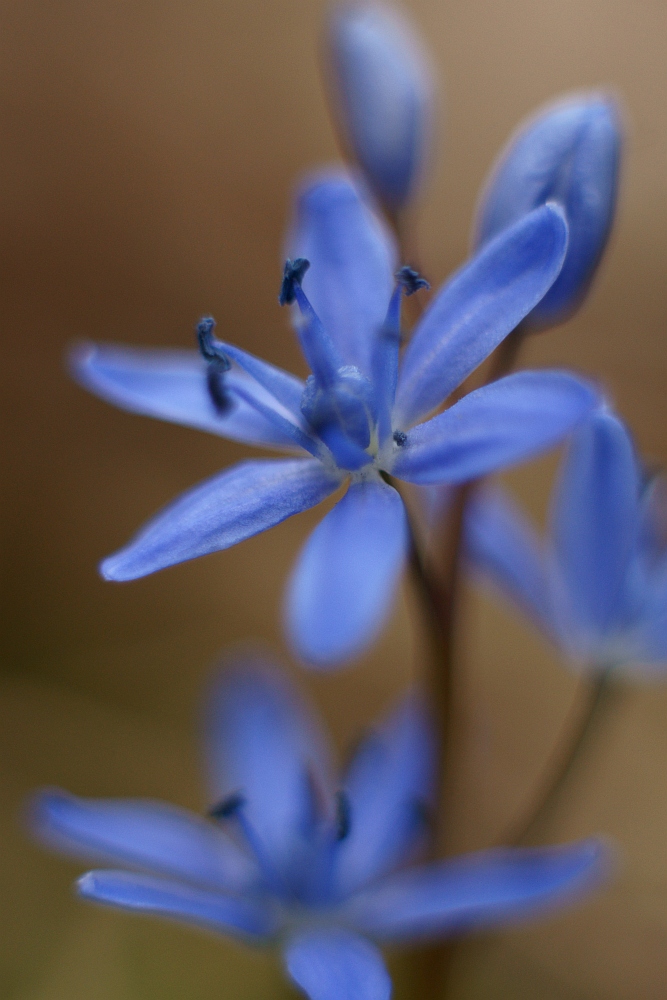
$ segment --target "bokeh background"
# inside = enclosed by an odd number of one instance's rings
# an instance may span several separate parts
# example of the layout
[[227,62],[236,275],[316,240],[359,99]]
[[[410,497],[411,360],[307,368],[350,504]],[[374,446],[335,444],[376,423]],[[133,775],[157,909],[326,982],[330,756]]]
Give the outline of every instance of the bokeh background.
[[[252,638],[284,651],[279,624],[281,586],[295,551],[321,512],[301,516],[231,550],[126,586],[102,583],[95,563],[123,542],[145,518],[182,489],[249,453],[242,446],[113,410],[74,385],[66,375],[65,353],[78,338],[100,338],[140,344],[190,345],[198,316],[211,311],[225,336],[282,365],[301,370],[294,339],[277,304],[282,234],[296,177],[338,156],[318,75],[317,49],[325,5],[269,0],[4,1],[0,13],[0,207],[3,447],[3,628],[0,707],[0,996],[14,1000],[191,1000],[290,996],[275,959],[184,929],[89,908],[73,899],[69,887],[80,866],[43,853],[24,836],[19,811],[29,789],[54,783],[84,795],[147,795],[202,809],[196,719],[202,685],[222,647]],[[411,0],[406,7],[427,41],[440,74],[439,144],[417,221],[422,262],[436,283],[464,259],[476,193],[496,151],[522,116],[559,91],[604,84],[617,89],[627,110],[627,150],[618,220],[610,250],[587,306],[566,326],[531,341],[522,360],[533,365],[565,364],[600,376],[652,461],[667,461],[667,6],[658,0]],[[478,936],[455,949],[451,998],[664,998],[667,975],[667,687],[627,684],[616,697],[540,838],[557,841],[604,830],[618,842],[622,862],[610,888],[568,913],[500,934]],[[577,683],[532,631],[498,602],[470,587],[466,592],[456,686],[457,736],[448,851],[488,845],[523,807],[577,692]],[[338,676],[313,678],[292,664],[293,675],[314,694],[341,750],[420,673],[421,629],[407,586],[383,638],[363,661]],[[552,455],[508,477],[536,517],[542,517],[556,458]],[[409,976],[397,958],[397,996],[408,996]]]

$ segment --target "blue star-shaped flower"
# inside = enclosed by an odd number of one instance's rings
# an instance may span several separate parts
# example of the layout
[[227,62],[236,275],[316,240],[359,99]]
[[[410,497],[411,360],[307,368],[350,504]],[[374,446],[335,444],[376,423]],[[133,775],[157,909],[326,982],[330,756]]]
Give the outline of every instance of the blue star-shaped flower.
[[292,303],[297,334],[312,373],[306,382],[214,337],[212,320],[201,321],[199,333],[203,356],[176,350],[142,350],[109,346],[84,348],[75,357],[75,370],[82,384],[122,407],[258,445],[283,448],[298,453],[289,459],[245,461],[197,486],[159,514],[126,547],[102,563],[102,574],[109,580],[131,580],[176,563],[228,547],[318,503],[348,482],[348,491],[311,535],[299,558],[288,590],[287,621],[296,651],[305,660],[325,667],[356,654],[373,639],[389,609],[408,544],[403,500],[382,474],[415,483],[462,482],[524,459],[558,442],[597,404],[592,387],[562,371],[517,373],[478,390],[427,419],[540,300],[558,275],[566,251],[567,227],[561,209],[549,204],[536,208],[493,239],[441,289],[420,321],[399,363],[401,297],[419,285],[419,277],[407,267],[396,271],[393,242],[348,179],[337,176],[318,180],[302,192],[291,242],[296,251],[287,266],[280,301]]
[[484,491],[473,502],[466,520],[466,552],[531,618],[552,641],[590,671],[624,670],[654,672],[667,662],[667,545],[663,529],[664,509],[660,477],[647,478],[637,458],[630,436],[618,418],[608,411],[599,411],[574,433],[553,500],[550,536],[542,545],[529,524],[501,490]]
[[146,800],[83,800],[53,790],[37,794],[31,812],[33,829],[46,844],[92,860],[121,865],[124,869],[92,871],[78,880],[78,892],[83,897],[109,906],[181,920],[258,944],[280,944],[289,975],[314,1000],[386,1000],[392,986],[376,944],[436,938],[473,927],[493,925],[530,915],[568,900],[597,881],[605,868],[606,849],[596,840],[536,849],[498,849],[400,870],[423,839],[432,772],[431,738],[418,702],[411,696],[360,745],[335,795],[328,749],[320,728],[306,706],[278,673],[257,662],[236,666],[221,676],[208,703],[206,733],[209,785],[214,806],[208,820],[174,807]]

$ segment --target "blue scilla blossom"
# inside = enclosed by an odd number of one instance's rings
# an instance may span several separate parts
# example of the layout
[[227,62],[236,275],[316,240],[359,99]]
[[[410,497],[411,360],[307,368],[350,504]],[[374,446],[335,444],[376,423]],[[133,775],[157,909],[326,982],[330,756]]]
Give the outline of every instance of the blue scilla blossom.
[[563,320],[577,308],[587,291],[605,247],[615,213],[622,134],[618,108],[613,98],[605,93],[594,92],[570,95],[544,107],[518,129],[499,158],[483,193],[478,212],[475,241],[480,246],[537,206],[553,199],[564,208],[569,227],[568,251],[559,277],[529,317],[531,325],[544,327]]
[[328,745],[313,715],[280,674],[261,662],[245,660],[222,673],[207,700],[205,743],[211,807],[208,819],[165,804],[143,800],[87,800],[49,789],[37,795],[30,811],[33,829],[48,846],[97,862],[121,866],[121,870],[93,870],[79,879],[76,889],[83,898],[121,909],[176,919],[253,943],[280,945],[288,973],[312,1000],[388,1000],[392,986],[377,944],[436,938],[473,927],[494,925],[533,914],[563,902],[592,885],[605,872],[606,850],[596,839],[547,848],[493,850],[424,865],[406,867],[424,839],[433,770],[430,734],[419,701],[412,695],[363,740],[337,785],[334,780]]
[[371,188],[382,203],[393,210],[402,207],[413,193],[423,171],[428,154],[432,113],[432,84],[425,55],[409,28],[393,9],[379,3],[346,3],[336,7],[330,19],[327,40],[335,107],[344,138],[349,145]]
[[81,383],[120,406],[265,447],[280,447],[293,453],[290,458],[244,461],[193,488],[160,513],[127,546],[101,563],[104,577],[118,581],[134,579],[187,559],[226,548],[315,505],[347,483],[349,489],[310,536],[293,571],[286,602],[288,630],[297,654],[314,665],[329,666],[360,652],[377,633],[390,607],[408,545],[405,508],[387,475],[413,483],[462,482],[529,457],[559,441],[597,404],[592,387],[562,371],[520,372],[470,393],[445,411],[427,419],[535,305],[556,279],[566,250],[567,228],[559,208],[542,206],[502,232],[444,286],[424,314],[399,362],[401,297],[424,282],[407,267],[397,273],[393,243],[347,178],[319,179],[302,192],[290,241],[296,253],[287,265],[280,299],[292,305],[295,328],[312,373],[305,382],[213,336],[213,320],[203,320],[199,328],[202,353],[93,345],[76,353],[75,369]]
[[662,530],[661,479],[646,477],[624,424],[609,411],[600,411],[578,429],[571,440],[552,503],[550,534],[543,544],[517,508],[499,490],[481,492],[469,509],[466,528],[467,551],[474,562],[498,584],[566,654],[590,671],[664,671],[667,660],[667,544]]

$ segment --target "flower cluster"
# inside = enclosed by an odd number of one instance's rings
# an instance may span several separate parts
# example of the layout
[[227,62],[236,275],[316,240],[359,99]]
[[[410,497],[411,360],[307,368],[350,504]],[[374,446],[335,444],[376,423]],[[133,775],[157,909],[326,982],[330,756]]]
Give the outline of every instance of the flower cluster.
[[329,747],[307,706],[276,671],[263,662],[245,663],[227,668],[207,695],[205,729],[211,807],[208,820],[164,804],[142,800],[81,800],[52,789],[40,793],[32,803],[32,828],[49,846],[99,862],[121,865],[123,870],[92,870],[77,881],[78,895],[108,906],[169,917],[239,938],[251,944],[280,944],[289,976],[314,1000],[383,1000],[390,996],[390,980],[376,944],[428,940],[470,928],[501,924],[568,900],[597,881],[605,869],[605,848],[595,839],[557,848],[499,849],[429,864],[405,866],[423,841],[432,792],[432,740],[420,704],[410,696],[360,745],[339,782],[334,782]]
[[424,313],[401,356],[401,295],[418,291],[421,280],[407,266],[397,271],[395,244],[348,178],[328,177],[307,185],[300,195],[290,240],[295,256],[286,263],[280,300],[293,306],[294,326],[311,373],[306,383],[227,342],[215,340],[209,318],[198,325],[202,354],[101,346],[81,347],[73,358],[77,378],[90,389],[125,408],[201,428],[258,445],[287,448],[300,457],[246,461],[192,489],[160,513],[124,549],[103,561],[102,572],[107,580],[128,581],[179,562],[228,547],[322,501],[348,482],[347,492],[316,529],[301,552],[289,585],[286,606],[287,627],[297,653],[309,663],[328,667],[359,652],[374,638],[387,614],[409,543],[403,501],[387,477],[419,484],[464,482],[527,458],[557,443],[598,404],[597,394],[586,382],[562,371],[515,373],[470,393],[440,413],[442,403],[537,305],[560,274],[568,249],[568,226],[562,208],[550,202],[531,210],[493,238],[443,286]]
[[473,563],[494,580],[572,661],[588,672],[664,672],[667,661],[667,541],[663,532],[664,510],[662,477],[649,475],[640,464],[626,428],[612,413],[600,411],[575,433],[569,445],[552,506],[550,538],[542,545],[527,521],[500,489],[481,491],[468,510],[466,537],[467,551]]
[[[305,664],[331,670],[366,650],[388,616],[406,558],[412,550],[443,650],[450,642],[453,613],[432,596],[456,593],[452,580],[431,580],[429,560],[406,509],[404,484],[411,484],[413,505],[445,491],[464,514],[449,525],[451,546],[494,580],[568,656],[600,674],[667,661],[667,544],[661,532],[660,481],[645,474],[627,431],[594,382],[563,370],[510,372],[508,346],[564,320],[581,307],[605,248],[615,211],[622,133],[616,101],[602,92],[572,94],[542,109],[511,138],[484,186],[474,227],[472,256],[435,292],[406,257],[400,234],[429,160],[434,86],[418,43],[400,16],[364,2],[335,11],[329,22],[327,74],[334,117],[352,164],[317,174],[300,183],[278,301],[287,308],[310,374],[303,380],[229,342],[209,316],[197,324],[197,350],[150,349],[106,344],[80,346],[71,357],[74,375],[87,389],[122,408],[288,455],[246,460],[200,483],[167,506],[100,567],[106,580],[129,581],[193,558],[230,547],[336,495],[335,503],[305,542],[286,587],[284,621],[293,650]],[[206,817],[151,801],[90,801],[51,789],[35,795],[30,812],[32,830],[47,845],[114,868],[90,871],[77,882],[79,896],[110,906],[173,918],[255,943],[279,945],[289,977],[313,1000],[388,1000],[392,987],[378,945],[431,940],[536,914],[575,897],[605,874],[608,851],[598,838],[554,847],[504,847],[446,860],[419,861],[441,810],[436,756],[448,742],[414,692],[364,740],[337,780],[329,746],[311,710],[280,671],[260,658],[245,658],[226,667],[206,694],[205,729],[210,808]],[[552,514],[551,538],[543,546],[504,493],[485,484],[460,488],[541,453],[569,438]],[[410,332],[402,319],[403,298],[414,295],[421,308]],[[491,355],[490,377],[469,379]]]

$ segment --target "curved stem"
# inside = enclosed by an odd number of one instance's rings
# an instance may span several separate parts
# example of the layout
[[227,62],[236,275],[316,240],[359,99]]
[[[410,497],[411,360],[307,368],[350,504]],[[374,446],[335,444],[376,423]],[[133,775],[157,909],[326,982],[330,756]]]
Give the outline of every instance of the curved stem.
[[611,695],[616,689],[612,679],[613,668],[606,668],[597,674],[594,680],[586,684],[586,696],[582,706],[578,693],[575,697],[575,703],[567,717],[561,738],[548,759],[531,804],[526,810],[523,818],[510,826],[500,840],[501,845],[520,845],[545,820],[556,805],[574,767],[581,757],[603,713],[609,705]]

